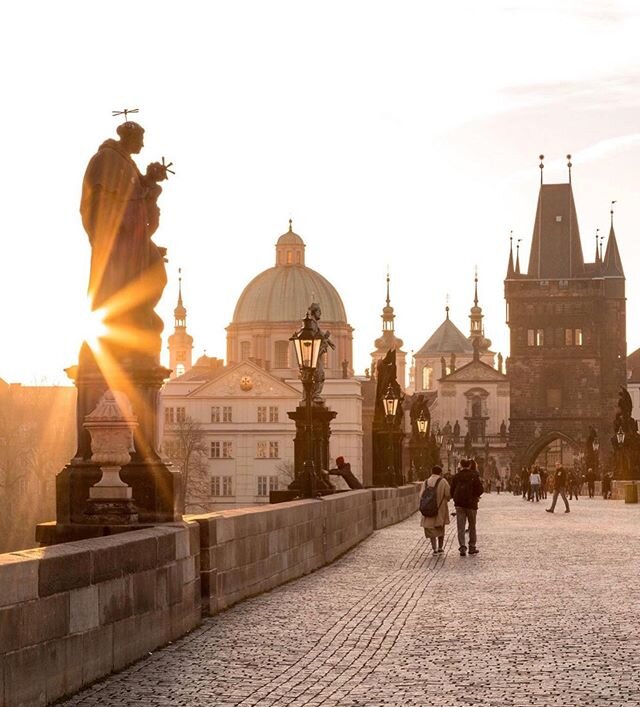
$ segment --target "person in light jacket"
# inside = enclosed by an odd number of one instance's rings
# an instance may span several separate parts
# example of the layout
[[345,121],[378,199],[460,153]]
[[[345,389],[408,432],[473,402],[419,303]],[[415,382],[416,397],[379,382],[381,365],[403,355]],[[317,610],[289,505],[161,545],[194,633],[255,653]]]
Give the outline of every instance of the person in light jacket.
[[437,496],[438,512],[436,516],[432,517],[426,517],[421,515],[421,526],[424,530],[425,537],[430,539],[434,556],[435,555],[443,552],[445,526],[450,523],[450,519],[448,507],[448,502],[451,497],[450,488],[447,480],[442,477],[443,469],[437,465],[432,468],[432,473],[430,477],[425,480],[422,489],[422,493],[428,485],[431,489],[438,483],[436,492]]

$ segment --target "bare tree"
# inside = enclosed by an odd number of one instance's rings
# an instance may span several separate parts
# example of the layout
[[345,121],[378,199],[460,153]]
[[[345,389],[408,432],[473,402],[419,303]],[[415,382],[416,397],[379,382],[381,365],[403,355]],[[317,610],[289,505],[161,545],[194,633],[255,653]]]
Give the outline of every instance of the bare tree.
[[181,420],[172,424],[165,425],[164,436],[162,447],[164,453],[174,465],[181,470],[187,510],[197,510],[189,508],[200,499],[209,495],[208,482],[206,474],[206,447],[203,430],[200,423],[188,416]]
[[284,487],[287,487],[295,478],[295,469],[294,462],[290,459],[285,459],[278,463],[275,468],[278,472],[278,477],[282,482]]

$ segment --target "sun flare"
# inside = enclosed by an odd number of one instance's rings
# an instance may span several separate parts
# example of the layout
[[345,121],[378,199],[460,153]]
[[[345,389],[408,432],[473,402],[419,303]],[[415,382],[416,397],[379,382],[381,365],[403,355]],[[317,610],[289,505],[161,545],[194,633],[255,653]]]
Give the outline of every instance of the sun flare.
[[106,309],[99,309],[94,311],[88,311],[82,326],[82,331],[84,340],[94,351],[99,347],[99,340],[107,335],[108,328],[105,322],[106,313]]

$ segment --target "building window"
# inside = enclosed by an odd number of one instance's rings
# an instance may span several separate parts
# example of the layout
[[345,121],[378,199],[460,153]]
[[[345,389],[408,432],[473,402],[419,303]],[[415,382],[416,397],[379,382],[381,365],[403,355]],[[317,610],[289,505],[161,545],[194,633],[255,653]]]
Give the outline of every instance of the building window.
[[222,422],[232,422],[232,410],[231,406],[223,406],[222,413]]
[[220,407],[218,406],[212,406],[211,409],[211,423],[219,423],[220,421]]
[[275,459],[279,458],[279,441],[258,441],[256,448],[256,457],[259,459],[267,459],[265,458]]
[[269,409],[269,422],[272,423],[278,423],[279,421],[279,408],[276,406],[270,406]]
[[232,476],[213,476],[211,479],[211,496],[232,496]]
[[173,424],[175,420],[174,415],[174,408],[172,407],[166,407],[164,413],[164,418],[165,424]]
[[184,362],[186,359],[186,354],[184,350],[179,350],[176,354],[176,361],[179,362]]
[[277,476],[258,476],[257,483],[257,496],[268,496],[270,491],[274,491],[278,489],[278,481]]
[[572,346],[573,344],[573,330],[571,329],[565,329],[565,345],[568,346]]
[[540,347],[544,345],[544,330],[540,328],[541,329],[527,329],[527,345]]
[[210,458],[215,459],[221,457],[221,445],[219,441],[215,441],[210,443]]
[[267,458],[267,441],[258,441],[257,443],[256,458],[263,459]]
[[250,342],[246,341],[242,341],[240,344],[240,359],[241,361],[249,359],[250,355]]
[[287,264],[292,264],[293,262],[293,256],[292,251],[287,251]]
[[258,406],[257,411],[257,422],[260,423],[266,423],[267,421],[267,407],[265,406]]
[[285,340],[280,341],[276,341],[274,345],[274,354],[275,368],[289,368],[289,341]]
[[583,333],[581,329],[575,329],[574,332],[574,345],[578,346],[582,346],[583,344]]
[[429,366],[424,366],[422,370],[422,387],[425,391],[431,389],[433,380],[433,368]]
[[562,392],[560,388],[547,388],[547,407],[558,409],[561,407],[562,399]]
[[185,372],[186,371],[184,363],[178,363],[176,366],[176,377],[182,376]]
[[231,441],[222,441],[222,458],[228,459],[233,458],[233,447]]
[[279,443],[276,441],[270,441],[269,444],[269,458],[279,458]]
[[176,410],[176,420],[178,423],[183,422],[185,422],[186,418],[186,408],[184,407],[177,407]]
[[568,280],[564,279],[560,279],[562,280],[559,280],[559,289],[567,289],[569,285]]

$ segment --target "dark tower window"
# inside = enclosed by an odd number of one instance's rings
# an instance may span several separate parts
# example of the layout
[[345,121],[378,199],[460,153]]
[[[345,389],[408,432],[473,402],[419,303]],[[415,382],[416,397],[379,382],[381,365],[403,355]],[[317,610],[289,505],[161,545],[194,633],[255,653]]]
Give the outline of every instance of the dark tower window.
[[274,352],[275,368],[289,368],[289,342],[285,340],[281,341],[276,341],[274,347]]

